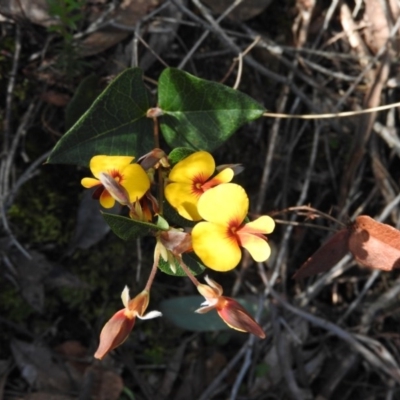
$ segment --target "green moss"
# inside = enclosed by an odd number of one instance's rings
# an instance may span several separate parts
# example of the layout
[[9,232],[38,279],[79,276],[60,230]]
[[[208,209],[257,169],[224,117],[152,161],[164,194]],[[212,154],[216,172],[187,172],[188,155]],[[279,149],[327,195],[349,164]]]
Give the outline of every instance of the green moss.
[[[69,241],[74,228],[75,220],[75,214],[77,198],[74,192],[71,197],[55,186],[55,182],[59,183],[56,178],[44,174],[37,178],[33,179],[27,183],[22,187],[18,196],[8,211],[8,216],[13,230],[21,241],[35,246],[50,243],[54,246],[65,246]],[[73,183],[75,193],[79,187],[79,183]],[[65,187],[68,188],[67,182],[65,182]]]
[[26,320],[34,311],[31,307],[26,304],[26,302],[15,288],[11,284],[7,285],[2,285],[2,289],[0,292],[0,314],[9,316],[10,321],[15,322],[13,323],[25,322]]

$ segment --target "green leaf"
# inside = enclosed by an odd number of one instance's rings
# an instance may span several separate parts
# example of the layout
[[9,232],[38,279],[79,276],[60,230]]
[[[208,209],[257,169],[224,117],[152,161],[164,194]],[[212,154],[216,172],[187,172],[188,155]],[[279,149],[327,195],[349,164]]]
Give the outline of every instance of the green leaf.
[[75,92],[73,97],[67,106],[65,112],[65,128],[68,130],[77,122],[84,112],[88,110],[100,92],[98,82],[99,84],[99,77],[93,74],[83,79],[77,88]]
[[170,162],[171,166],[173,166],[179,162],[195,152],[194,150],[189,148],[183,147],[179,147],[174,149],[169,153],[168,158]]
[[186,296],[163,300],[160,305],[159,308],[163,315],[165,317],[176,326],[185,330],[202,332],[223,330],[229,328],[222,320],[214,310],[204,314],[195,313],[196,309],[200,308],[205,299],[202,296],[197,295],[193,296]]
[[[210,331],[216,331],[230,329],[226,323],[219,317],[216,311],[212,310],[208,313],[202,314],[195,313],[195,310],[199,309],[204,301],[204,297],[197,295],[193,296],[186,296],[169,299],[162,301],[159,308],[163,315],[175,325],[185,330],[192,331],[201,331],[205,332]],[[244,299],[235,299],[254,316],[255,314],[256,305]]]
[[[187,254],[185,252],[182,256],[184,262],[192,273],[194,275],[198,275],[202,273],[206,268],[201,262],[199,258],[193,253]],[[175,266],[176,272],[174,273],[171,269],[170,265],[160,257],[158,268],[165,273],[169,275],[178,276],[186,276],[185,272],[182,268],[177,260],[175,258]]]
[[123,72],[110,84],[72,128],[62,137],[53,150],[48,159],[48,163],[64,163],[88,166],[91,158],[95,155],[132,155],[137,158],[148,152],[154,147],[153,136],[153,121],[146,117],[146,113],[150,106],[150,98],[142,79],[142,71],[137,67]]
[[118,215],[106,213],[102,213],[103,217],[110,227],[113,232],[119,237],[124,240],[129,240],[134,239],[145,236],[148,236],[155,232],[161,230],[157,225],[150,223],[142,222]]
[[162,133],[168,144],[172,147],[189,147],[194,149],[212,151],[223,143],[243,124],[261,117],[265,110],[263,106],[248,96],[227,86],[195,77],[185,72],[172,68],[166,68],[159,78],[158,95],[158,104],[164,114],[160,119]]

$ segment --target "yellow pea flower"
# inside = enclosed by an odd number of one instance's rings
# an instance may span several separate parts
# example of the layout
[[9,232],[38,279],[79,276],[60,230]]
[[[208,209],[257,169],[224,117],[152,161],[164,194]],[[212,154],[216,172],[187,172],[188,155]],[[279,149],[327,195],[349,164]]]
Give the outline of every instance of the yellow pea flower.
[[243,223],[248,212],[249,200],[245,191],[241,186],[231,183],[226,183],[213,188],[204,193],[199,200],[197,206],[199,214],[205,221],[197,223],[192,232],[192,243],[194,252],[198,255],[205,265],[212,269],[219,271],[227,271],[236,267],[241,259],[241,247],[247,249],[255,261],[260,262],[267,260],[271,252],[270,248],[264,235],[272,232],[275,226],[274,220],[268,216],[262,216],[249,223]]
[[[99,199],[101,205],[105,208],[112,208],[115,203],[115,199],[105,187],[102,181],[106,177],[111,177],[119,185],[123,187],[127,194],[130,204],[142,198],[150,187],[150,181],[144,169],[138,164],[130,164],[135,158],[130,156],[114,156],[98,155],[93,157],[90,162],[90,169],[95,178],[83,178],[80,183],[86,188],[90,188],[98,186],[97,190],[94,192],[93,197]],[[119,191],[123,197],[124,191]]]
[[200,151],[192,154],[176,164],[172,169],[169,175],[170,182],[165,188],[165,196],[167,200],[177,211],[181,216],[189,220],[197,221],[202,219],[197,209],[197,204],[201,195],[209,189],[222,183],[230,182],[234,175],[234,171],[230,168],[226,168],[213,177],[215,170],[215,161],[210,153],[204,151]]

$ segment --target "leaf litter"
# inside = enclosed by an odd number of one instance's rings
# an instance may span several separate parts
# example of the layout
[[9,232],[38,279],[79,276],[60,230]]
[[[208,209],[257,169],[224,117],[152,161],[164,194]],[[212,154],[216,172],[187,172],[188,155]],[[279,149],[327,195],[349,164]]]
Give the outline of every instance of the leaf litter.
[[[348,398],[384,397],[393,398],[400,383],[394,372],[399,364],[398,310],[395,306],[398,289],[398,271],[372,273],[366,268],[353,268],[355,262],[344,256],[342,248],[327,255],[331,269],[315,264],[322,274],[297,283],[289,278],[314,251],[331,235],[324,230],[326,223],[319,218],[309,221],[300,214],[286,215],[279,231],[272,239],[278,251],[274,262],[242,269],[233,287],[242,293],[259,293],[262,307],[272,311],[270,318],[262,318],[267,338],[262,344],[237,333],[226,336],[224,332],[195,334],[182,346],[182,331],[170,325],[161,326],[159,332],[140,332],[115,355],[116,367],[110,359],[114,391],[108,398],[115,398],[124,383],[142,398],[152,399],[164,380],[163,398],[188,398],[193,389],[199,399],[223,398],[309,398],[337,398],[347,392]],[[178,10],[167,19],[179,27],[167,50],[163,47],[144,73],[156,80],[163,67],[158,58],[171,65],[181,64],[194,74],[218,82],[230,71],[226,83],[232,86],[237,71],[231,68],[232,60],[258,36],[262,36],[257,46],[244,57],[240,88],[272,110],[288,114],[307,114],[366,108],[395,101],[396,78],[392,72],[398,50],[388,42],[398,42],[397,10],[391,2],[386,10],[378,0],[364,5],[333,2],[322,5],[298,0],[293,4],[273,2],[257,16],[242,21],[218,19],[222,10],[212,12],[194,0],[191,8],[183,1],[170,1]],[[399,226],[399,174],[397,116],[395,109],[385,113],[324,121],[270,120],[241,129],[218,154],[229,154],[235,164],[239,153],[252,177],[248,183],[260,201],[260,210],[282,210],[291,205],[309,204],[338,218],[356,220],[360,214],[373,216],[391,226]],[[50,345],[44,329],[35,325],[35,334],[44,335],[40,341],[17,338],[11,327],[12,315],[6,315],[0,322],[6,326],[9,340],[2,336],[1,360],[13,357],[29,392],[12,397],[27,399],[70,399],[81,393],[81,398],[102,398],[89,383],[99,367],[91,360],[92,351],[84,346],[83,361],[74,367],[84,390],[69,386],[71,377]],[[25,78],[40,87],[47,85],[72,96],[76,82],[64,82],[53,66],[56,40],[44,50],[42,44],[46,34],[33,24],[29,29],[20,23],[20,17],[36,24],[29,10],[1,10],[4,32],[18,44],[22,39],[15,32],[17,25],[25,38],[31,32],[29,46],[24,45],[22,53],[14,52],[13,45],[3,52],[9,67],[15,62],[19,73],[12,89],[21,91],[20,80]],[[46,316],[46,281],[54,269],[53,262],[47,259],[46,248],[29,249],[32,261],[23,260],[13,238],[13,251],[2,248],[3,278],[10,284],[18,287],[27,304]],[[119,36],[91,25],[108,38],[96,42],[87,60],[102,77],[117,70],[112,59],[118,46],[125,50],[118,53],[119,71],[132,65],[132,60],[151,50],[145,45],[147,24],[158,20],[158,8],[145,8],[136,19],[141,44],[126,31]],[[16,132],[28,132],[27,139],[32,135],[34,126],[42,124],[47,135],[42,152],[49,150],[57,133],[65,130],[54,100],[46,104],[46,113],[25,113],[25,118],[14,118]],[[96,253],[104,238],[101,228],[89,234],[84,216],[91,211],[83,209],[79,222],[81,231],[72,243],[68,257],[76,257],[80,247]],[[3,148],[8,158],[1,166],[2,176],[29,178],[41,165],[21,166],[5,140]],[[90,10],[98,6],[95,22],[105,18],[111,2],[87,2]],[[6,134],[14,139],[22,156],[24,150],[24,136],[6,128]],[[15,376],[5,375],[4,398],[11,394]],[[174,360],[173,368],[185,378],[179,379],[165,368],[171,354]],[[13,105],[23,114],[26,108],[17,95]],[[84,43],[86,34],[82,25],[74,34]],[[3,220],[5,238],[14,231]],[[183,284],[173,289],[191,295]],[[64,393],[48,393],[49,386],[56,387]],[[2,188],[1,195],[7,197],[12,187]],[[64,331],[53,333],[62,344]],[[94,338],[86,338],[91,350],[95,347]],[[107,383],[107,372],[103,372],[98,381]],[[206,378],[201,372],[205,368],[212,373]],[[356,246],[356,258],[362,259]],[[19,243],[25,249],[30,243]],[[87,26],[94,23],[88,17]],[[31,331],[31,321],[25,325]],[[189,379],[195,379],[191,389]]]

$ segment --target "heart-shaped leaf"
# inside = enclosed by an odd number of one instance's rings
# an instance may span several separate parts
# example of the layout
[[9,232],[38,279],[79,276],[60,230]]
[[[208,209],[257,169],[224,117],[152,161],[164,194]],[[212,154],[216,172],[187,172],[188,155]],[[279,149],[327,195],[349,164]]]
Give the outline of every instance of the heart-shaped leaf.
[[99,84],[99,77],[93,74],[83,79],[75,91],[74,96],[68,104],[65,111],[65,127],[68,131],[90,107],[100,93]]
[[124,240],[129,240],[134,239],[145,236],[148,236],[157,231],[162,230],[157,225],[150,223],[134,220],[129,218],[114,214],[102,213],[105,220],[109,225],[112,231],[119,237]]
[[159,78],[158,95],[158,104],[163,113],[160,122],[162,133],[168,144],[172,147],[184,147],[212,151],[223,143],[243,124],[261,117],[264,111],[264,107],[248,96],[238,91],[224,85],[195,77],[185,72],[172,68],[166,68]]
[[123,72],[110,84],[76,123],[59,141],[48,158],[48,163],[64,163],[88,166],[91,158],[95,155],[129,155],[137,157],[149,152],[154,146],[153,137],[153,122],[145,116],[150,106],[149,94],[142,80],[142,71],[138,68],[132,68]]

